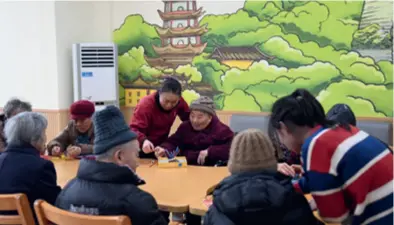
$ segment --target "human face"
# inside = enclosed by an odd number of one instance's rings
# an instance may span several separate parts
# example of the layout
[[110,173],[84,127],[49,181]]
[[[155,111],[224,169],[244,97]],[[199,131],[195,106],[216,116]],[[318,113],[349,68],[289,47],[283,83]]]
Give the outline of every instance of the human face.
[[163,109],[168,110],[172,110],[178,103],[181,97],[173,93],[169,92],[162,92],[161,94],[160,92],[159,99],[160,105],[161,105]]
[[92,124],[92,122],[91,118],[86,118],[84,119],[79,119],[75,120],[76,129],[81,133],[83,133],[87,132],[90,128]]
[[209,125],[212,119],[212,116],[207,113],[196,110],[192,110],[190,114],[190,119],[193,129],[198,131],[203,130]]
[[133,140],[124,145],[122,149],[121,149],[115,153],[115,163],[121,166],[126,166],[128,167],[135,172],[136,172],[136,170],[139,165],[139,145],[137,140]]
[[280,142],[284,145],[285,145],[287,149],[294,151],[299,154],[301,150],[302,140],[300,140],[296,135],[292,134],[297,132],[290,132],[289,128],[282,122],[280,122],[280,128],[275,131],[277,132]]

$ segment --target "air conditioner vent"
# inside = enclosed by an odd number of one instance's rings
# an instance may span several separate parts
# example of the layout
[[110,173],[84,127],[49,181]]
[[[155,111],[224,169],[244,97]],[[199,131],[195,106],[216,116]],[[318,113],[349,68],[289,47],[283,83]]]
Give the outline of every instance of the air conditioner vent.
[[114,55],[114,51],[113,47],[92,47],[88,46],[90,47],[81,47],[80,53],[81,55],[81,66],[82,68],[101,67],[107,67],[111,68],[115,66],[114,63],[115,62]]

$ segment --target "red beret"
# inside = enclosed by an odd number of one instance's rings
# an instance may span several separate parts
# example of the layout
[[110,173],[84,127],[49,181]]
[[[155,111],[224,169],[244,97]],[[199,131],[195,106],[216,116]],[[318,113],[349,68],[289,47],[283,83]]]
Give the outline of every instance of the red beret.
[[71,105],[70,110],[71,117],[73,120],[91,118],[95,111],[95,107],[93,103],[87,100],[81,100],[76,102],[75,102]]

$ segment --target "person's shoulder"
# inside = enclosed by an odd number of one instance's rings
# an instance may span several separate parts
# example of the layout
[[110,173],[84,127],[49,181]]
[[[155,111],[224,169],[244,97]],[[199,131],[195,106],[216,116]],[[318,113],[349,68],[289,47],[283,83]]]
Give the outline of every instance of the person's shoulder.
[[157,203],[153,196],[149,193],[141,189],[134,185],[130,185],[131,188],[129,190],[126,194],[124,198],[126,202],[126,207],[137,208],[139,208],[139,212],[141,209],[152,208],[158,208]]
[[187,121],[183,121],[179,126],[177,130],[179,131],[180,130],[187,130],[192,128],[191,122],[188,120]]
[[155,97],[156,93],[152,93],[148,95],[140,99],[140,100],[136,106],[134,113],[149,111],[153,109],[156,103],[155,101]]

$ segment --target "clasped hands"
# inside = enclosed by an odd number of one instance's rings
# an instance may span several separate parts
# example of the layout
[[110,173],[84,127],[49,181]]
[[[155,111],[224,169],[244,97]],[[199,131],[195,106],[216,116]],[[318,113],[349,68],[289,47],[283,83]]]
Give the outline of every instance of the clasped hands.
[[[81,147],[77,146],[70,145],[66,150],[68,156],[73,158],[79,156],[81,153]],[[60,156],[62,153],[60,146],[54,146],[52,149],[52,156]]]
[[[143,142],[142,151],[146,154],[148,154],[154,152],[156,157],[157,158],[166,156],[166,150],[163,148],[159,146],[155,147],[152,142],[148,141],[150,140],[146,140]],[[206,158],[208,155],[208,150],[204,150],[200,151],[198,156],[197,163],[200,165],[204,165],[205,163]]]

